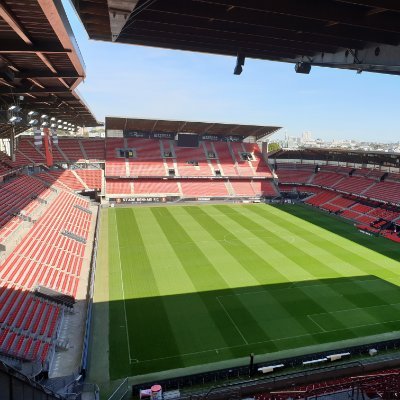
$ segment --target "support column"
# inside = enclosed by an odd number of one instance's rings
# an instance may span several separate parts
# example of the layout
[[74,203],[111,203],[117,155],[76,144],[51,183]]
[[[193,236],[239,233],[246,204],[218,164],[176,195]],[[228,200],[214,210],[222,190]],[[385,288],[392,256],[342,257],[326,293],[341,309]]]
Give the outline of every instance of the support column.
[[52,140],[50,132],[49,133],[49,128],[45,127],[44,129],[43,127],[44,137],[44,145],[45,149],[46,163],[48,167],[51,167],[53,164],[52,144]]
[[15,162],[16,160],[15,153],[16,149],[15,142],[15,126],[13,126],[12,129],[10,141],[10,155],[12,162]]

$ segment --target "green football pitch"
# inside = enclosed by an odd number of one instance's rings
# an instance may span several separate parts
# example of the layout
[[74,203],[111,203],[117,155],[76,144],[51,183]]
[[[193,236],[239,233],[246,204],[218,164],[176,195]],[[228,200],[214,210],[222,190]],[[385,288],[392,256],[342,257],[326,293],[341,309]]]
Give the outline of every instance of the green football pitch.
[[[110,379],[214,363],[223,367],[248,362],[240,359],[254,352],[260,360],[268,354],[270,358],[331,349],[393,337],[400,331],[399,246],[385,239],[363,235],[347,222],[304,206],[272,206],[261,205],[216,205],[110,208],[102,211],[102,238],[99,249],[105,248],[103,260],[108,266],[108,309],[109,371]],[[96,283],[96,291],[107,289]]]

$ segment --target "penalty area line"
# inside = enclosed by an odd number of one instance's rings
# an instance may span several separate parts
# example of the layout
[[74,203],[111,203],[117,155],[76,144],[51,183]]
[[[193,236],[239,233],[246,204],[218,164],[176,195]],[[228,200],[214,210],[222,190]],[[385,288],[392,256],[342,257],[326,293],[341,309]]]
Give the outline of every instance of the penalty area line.
[[309,320],[313,322],[319,329],[321,329],[322,332],[327,332],[326,329],[325,329],[316,321],[311,317],[313,316],[308,314],[307,316]]
[[217,300],[221,307],[224,311],[227,316],[245,343],[246,345],[250,344],[248,342],[239,328],[232,318],[229,313],[224,306],[218,297],[216,297]]
[[[185,357],[197,355],[213,352],[219,353],[221,351],[239,348],[246,346],[260,345],[261,344],[278,342],[282,341],[295,339],[308,337],[312,336],[312,333],[303,334],[273,339],[263,340],[241,345],[228,346],[219,348],[215,348],[196,352],[184,353],[179,354],[171,356],[164,357],[151,359],[142,360],[138,360],[136,364],[140,364],[148,362],[154,362],[171,359],[182,357]],[[375,323],[373,324],[359,325],[359,326],[340,329],[336,329],[323,332],[319,334],[334,332],[344,331],[348,330],[367,326],[380,325],[380,323]],[[400,320],[396,320],[392,321],[386,321],[386,323],[395,322],[400,322]],[[337,341],[333,341],[324,344],[329,344],[333,345]]]

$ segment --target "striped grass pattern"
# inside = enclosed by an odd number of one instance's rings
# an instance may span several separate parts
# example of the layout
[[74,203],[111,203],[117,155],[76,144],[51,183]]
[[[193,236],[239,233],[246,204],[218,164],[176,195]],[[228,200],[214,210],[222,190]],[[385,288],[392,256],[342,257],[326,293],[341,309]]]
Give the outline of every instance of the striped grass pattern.
[[332,216],[302,206],[232,205],[204,205],[200,206],[178,206],[117,208],[106,210],[108,222],[102,229],[108,229],[108,243],[99,243],[108,247],[109,289],[109,365],[110,379],[211,363],[228,362],[253,353],[259,355],[306,349],[318,345],[328,349],[339,346],[336,342],[350,340],[354,343],[400,330],[399,246],[384,239],[363,236],[350,224]]

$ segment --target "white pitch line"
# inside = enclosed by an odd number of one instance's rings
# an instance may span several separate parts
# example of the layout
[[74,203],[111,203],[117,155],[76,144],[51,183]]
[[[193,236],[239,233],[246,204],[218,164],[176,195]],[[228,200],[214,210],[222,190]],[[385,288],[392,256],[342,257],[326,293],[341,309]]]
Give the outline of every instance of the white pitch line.
[[[272,294],[277,291],[282,291],[292,289],[300,289],[307,288],[320,287],[329,286],[329,283],[323,284],[297,285],[296,282],[291,282],[282,282],[282,284],[286,284],[291,286],[283,288],[275,288],[270,291],[266,290],[260,290],[243,292],[231,294],[221,295],[223,296],[216,296],[219,298],[234,296],[241,295],[247,295],[263,293]],[[356,310],[365,309],[363,308],[379,307],[377,306],[369,306],[365,307],[349,309],[334,311],[331,312],[336,312]],[[371,279],[367,281],[378,281],[381,279]],[[400,303],[394,303],[392,304],[386,304],[389,305],[400,305]],[[329,312],[323,313],[311,314],[314,315],[325,314]],[[315,281],[315,279],[310,279],[309,282]],[[364,281],[362,280],[356,280],[359,281]]]
[[[187,353],[183,353],[172,356],[165,357],[152,359],[142,360],[138,360],[138,364],[149,362],[159,361],[181,357],[189,356],[207,353],[212,352],[237,348],[243,347],[245,345],[237,345],[233,346],[228,346],[215,349],[203,350],[203,351]],[[271,339],[249,343],[246,345],[250,346],[272,342],[278,342],[284,340],[288,340],[312,336],[312,333],[308,333],[299,335],[292,336],[279,338],[275,339]],[[353,327],[345,328],[326,331],[320,333],[327,333],[340,331],[344,331],[367,326],[381,325],[381,323],[374,323],[370,324],[360,325]],[[400,322],[400,320],[395,320],[391,321],[386,321],[383,323],[396,322]],[[337,342],[328,342],[327,344],[334,344]]]
[[242,338],[246,345],[250,344],[248,342],[242,333],[239,328],[230,315],[222,303],[219,299],[220,298],[216,297],[217,300],[224,311],[239,334]]
[[308,318],[316,325],[323,331],[321,332],[327,332],[318,322],[313,319],[311,315],[307,315]]
[[392,306],[400,306],[400,303],[389,303],[387,304],[375,305],[371,306],[359,307],[347,309],[330,311],[321,313],[311,314],[309,315],[320,315],[333,314],[350,311],[361,311],[366,309],[370,309],[374,308]]
[[117,238],[118,246],[117,244],[119,261],[120,271],[121,284],[123,299],[124,312],[127,342],[128,350],[129,364],[131,364],[131,361],[134,360],[131,356],[130,344],[129,337],[129,331],[127,317],[126,307],[125,300],[124,285],[122,269],[120,254],[119,241],[119,232],[116,217],[116,212],[115,215],[115,223],[117,227]]

